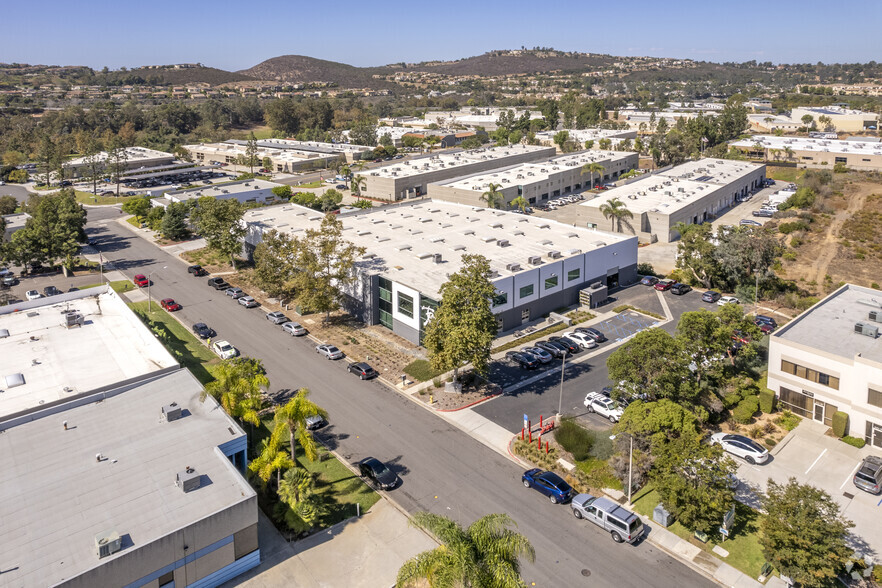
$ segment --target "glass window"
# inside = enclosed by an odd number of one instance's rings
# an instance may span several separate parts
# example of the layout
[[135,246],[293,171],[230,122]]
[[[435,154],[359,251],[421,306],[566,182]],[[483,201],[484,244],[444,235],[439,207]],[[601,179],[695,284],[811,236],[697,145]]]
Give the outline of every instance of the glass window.
[[567,278],[568,282],[571,281],[578,280],[580,277],[580,269],[572,269],[574,270],[569,270],[567,274]]
[[492,304],[494,307],[504,305],[507,303],[507,293],[498,293],[493,299]]
[[799,392],[782,387],[781,386],[779,394],[779,401],[796,414],[806,418],[812,418],[813,400]]
[[413,299],[411,296],[398,292],[398,312],[403,315],[409,318],[413,318]]
[[882,391],[869,388],[868,391],[868,399],[867,401],[870,405],[882,408]]
[[526,286],[521,287],[519,291],[519,298],[525,298],[533,295],[534,290],[534,286],[531,284]]
[[556,287],[558,284],[558,277],[556,276],[552,276],[550,277],[545,279],[545,290],[550,289]]

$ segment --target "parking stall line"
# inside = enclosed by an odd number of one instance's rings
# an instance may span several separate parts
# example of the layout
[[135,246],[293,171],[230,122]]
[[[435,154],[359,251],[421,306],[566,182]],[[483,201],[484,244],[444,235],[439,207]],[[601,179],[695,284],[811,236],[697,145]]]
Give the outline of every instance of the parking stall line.
[[809,467],[805,472],[805,475],[807,475],[823,456],[827,451],[826,447],[821,453]]
[[853,479],[854,475],[862,463],[858,463],[848,476],[840,486],[839,489],[841,490],[848,482],[848,481]]

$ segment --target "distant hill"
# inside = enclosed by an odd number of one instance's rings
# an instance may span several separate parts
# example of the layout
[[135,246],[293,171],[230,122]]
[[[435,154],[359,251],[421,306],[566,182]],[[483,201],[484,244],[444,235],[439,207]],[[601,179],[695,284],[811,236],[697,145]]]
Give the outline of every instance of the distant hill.
[[125,71],[115,71],[105,74],[108,82],[119,81],[129,83],[132,78],[141,78],[146,83],[151,83],[173,85],[183,85],[202,82],[214,86],[229,83],[253,80],[253,78],[238,72],[232,72],[214,68],[212,67],[196,67],[176,69],[172,68],[138,68]]
[[558,71],[569,73],[592,71],[612,65],[616,58],[606,55],[571,53],[555,51],[496,51],[451,62],[433,62],[417,64],[408,64],[406,68],[392,66],[397,70],[412,71],[426,71],[449,75],[497,75],[543,73]]
[[383,68],[361,68],[341,63],[313,58],[299,55],[285,55],[266,60],[248,69],[236,72],[254,79],[292,84],[297,83],[322,82],[335,83],[341,87],[348,88],[359,88],[363,87],[378,88],[392,87],[390,83],[375,79],[371,76],[378,73],[389,73]]

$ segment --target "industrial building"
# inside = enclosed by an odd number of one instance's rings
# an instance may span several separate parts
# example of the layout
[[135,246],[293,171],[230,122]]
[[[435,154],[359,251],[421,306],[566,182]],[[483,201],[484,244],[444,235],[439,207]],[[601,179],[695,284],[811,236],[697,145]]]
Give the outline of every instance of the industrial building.
[[[142,147],[127,147],[119,161],[120,170],[135,170],[143,168],[166,166],[173,164],[176,157],[172,154]],[[89,171],[91,164],[88,157],[80,157],[68,161],[63,164],[65,171],[65,176],[75,178],[85,176]],[[107,152],[100,152],[95,156],[101,167],[107,168],[109,156]],[[116,159],[112,163],[116,167]]]
[[469,128],[475,128],[480,127],[484,130],[490,132],[497,130],[497,123],[502,113],[511,110],[517,119],[527,112],[530,120],[544,118],[540,111],[527,111],[510,108],[494,107],[465,107],[457,111],[429,111],[425,113],[424,120],[429,124],[436,123],[439,127],[450,128],[462,127]]
[[618,223],[604,216],[601,207],[614,199],[619,199],[632,214],[633,218],[621,220],[621,229],[624,233],[638,235],[642,241],[649,242],[659,241],[670,242],[679,238],[679,233],[673,228],[677,223],[698,224],[713,219],[749,193],[761,188],[765,180],[765,166],[740,161],[704,159],[685,163],[656,174],[645,176],[624,186],[608,190],[596,198],[581,204],[588,213],[588,225],[618,230]]
[[[265,139],[256,141],[257,151],[258,167],[263,167],[266,157],[270,160],[272,171],[281,172],[289,172],[326,167],[334,161],[352,162],[361,158],[364,153],[371,150],[370,147],[340,143],[307,142],[284,139]],[[201,143],[197,145],[185,145],[184,149],[199,163],[222,163],[235,164],[246,157],[247,141],[237,140],[229,140],[221,143]]]
[[151,201],[151,205],[166,207],[171,203],[182,202],[206,197],[210,197],[220,200],[224,200],[233,198],[244,204],[254,203],[269,204],[282,200],[274,194],[272,190],[283,185],[259,179],[252,179],[228,183],[181,190],[173,190],[166,192],[162,198],[156,198]]
[[874,139],[860,140],[841,140],[799,137],[782,137],[767,135],[758,135],[748,139],[732,142],[730,146],[743,152],[752,157],[763,159],[770,162],[792,162],[802,167],[833,169],[836,163],[843,163],[849,168],[858,170],[877,171],[882,170],[882,144]]
[[839,410],[848,414],[848,435],[865,439],[869,445],[882,448],[882,339],[878,336],[882,328],[882,292],[847,283],[771,335],[769,344],[768,387],[778,396],[778,406],[831,427],[833,415]]
[[482,148],[452,153],[437,154],[405,160],[389,165],[357,173],[366,180],[364,194],[372,198],[394,202],[408,198],[415,198],[426,195],[429,184],[461,176],[531,161],[535,161],[555,156],[555,149],[551,147],[520,145]]
[[[405,146],[405,137],[412,137],[416,139],[426,139],[433,136],[439,140],[434,146],[440,148],[450,148],[459,146],[464,140],[474,137],[482,136],[486,139],[487,135],[486,131],[454,131],[443,129],[420,129],[411,127],[389,126],[381,126],[376,129],[378,141],[385,136],[389,137],[394,147],[400,148]],[[348,136],[348,131],[344,131],[344,136]]]
[[175,360],[108,285],[0,308],[0,470],[4,479],[4,499],[0,505],[4,529],[0,543],[3,585],[84,587],[103,586],[217,586],[259,564],[257,496],[242,475],[247,465],[246,434],[210,397],[200,401],[203,386]]
[[[608,139],[612,142],[615,140],[636,139],[637,135],[637,131],[632,129],[620,130],[592,128],[590,129],[564,129],[569,135],[569,139],[578,144],[582,149],[589,140],[594,142],[593,148],[599,148],[599,140]],[[541,145],[550,146],[557,146],[554,142],[554,138],[560,131],[541,131],[536,133],[536,138]]]
[[[522,197],[531,205],[544,203],[559,196],[590,189],[592,179],[596,182],[615,181],[621,174],[638,167],[638,153],[605,151],[583,151],[549,159],[545,161],[525,163],[429,184],[427,193],[430,198],[479,206],[486,205],[481,196],[489,189],[490,184],[494,184],[501,195],[500,208],[507,209],[515,198]],[[603,167],[603,172],[593,175],[583,171],[583,166],[597,163]]]
[[819,129],[824,130],[825,125],[819,121],[822,116],[830,119],[829,126],[837,132],[858,132],[878,129],[879,114],[850,109],[843,106],[826,106],[824,107],[800,107],[792,109],[789,117],[794,121],[802,121],[802,117],[807,115],[812,117]]
[[0,242],[10,241],[13,234],[24,227],[28,219],[32,218],[26,213],[15,213],[7,215],[1,215],[5,225],[4,234],[0,236]]
[[[595,284],[605,300],[606,292],[637,280],[637,238],[567,225],[553,221],[503,211],[434,200],[419,200],[339,215],[344,237],[367,251],[356,263],[357,282],[347,293],[346,309],[369,324],[380,324],[414,343],[419,344],[440,300],[440,289],[450,275],[460,269],[463,254],[480,254],[489,259],[493,274],[491,280],[498,292],[492,306],[500,333],[516,329],[555,310],[579,303],[579,292]],[[313,210],[291,204],[248,211],[243,218],[249,227],[244,246],[246,254],[252,253],[266,231],[275,230],[295,236],[321,224],[322,215]]]

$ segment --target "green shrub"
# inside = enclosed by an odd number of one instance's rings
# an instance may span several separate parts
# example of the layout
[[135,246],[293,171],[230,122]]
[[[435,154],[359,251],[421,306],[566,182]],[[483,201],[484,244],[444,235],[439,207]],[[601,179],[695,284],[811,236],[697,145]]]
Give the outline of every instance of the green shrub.
[[744,424],[751,422],[753,416],[759,409],[759,400],[757,396],[747,396],[738,404],[732,412],[732,417],[737,423]]
[[777,443],[773,438],[764,438],[764,443],[770,448],[774,447]]
[[789,234],[796,231],[804,231],[810,229],[807,223],[803,221],[796,221],[792,222],[782,223],[778,228],[779,232],[785,234]]
[[858,448],[863,448],[866,443],[864,439],[850,436],[846,435],[841,438],[842,441],[848,444]]
[[797,248],[801,246],[803,242],[799,237],[793,236],[790,241],[790,246],[794,248]]
[[559,427],[555,428],[554,433],[554,437],[558,444],[571,454],[576,461],[583,461],[587,459],[591,456],[591,450],[595,441],[595,437],[594,433],[585,429],[579,425],[571,418],[563,418]]
[[417,381],[424,382],[431,380],[439,376],[443,373],[432,369],[429,361],[420,359],[413,361],[404,368],[404,372],[413,379]]
[[775,401],[775,392],[766,388],[760,389],[759,398],[759,404],[760,410],[764,413],[769,414],[774,411]]
[[637,268],[637,274],[645,276],[655,276],[657,275],[651,263],[644,262],[638,263]]
[[544,448],[545,442],[542,443],[543,448],[541,450],[537,447],[538,442],[535,438],[532,443],[526,440],[522,440],[518,438],[515,442],[513,449],[515,454],[536,465],[542,468],[552,470],[557,468],[558,450],[551,446],[547,455]]
[[786,252],[782,254],[782,259],[783,259],[787,261],[794,261],[798,258],[797,257],[795,253],[791,251]]
[[836,437],[842,438],[846,435],[848,426],[848,414],[842,411],[836,411],[832,418],[832,426],[833,432]]
[[801,420],[799,416],[794,414],[788,410],[784,410],[781,416],[777,417],[773,422],[786,430],[791,431],[798,426]]

